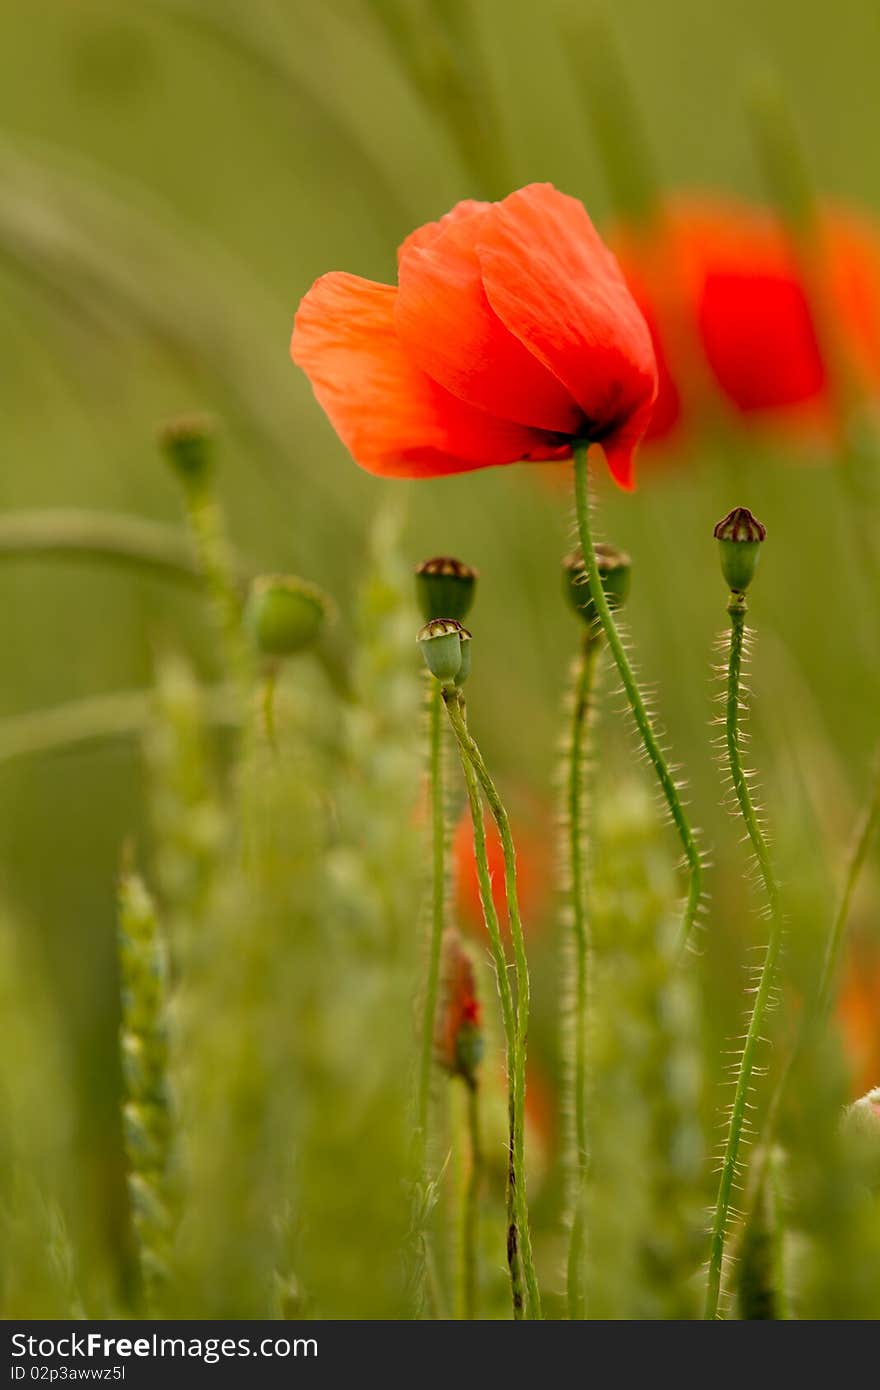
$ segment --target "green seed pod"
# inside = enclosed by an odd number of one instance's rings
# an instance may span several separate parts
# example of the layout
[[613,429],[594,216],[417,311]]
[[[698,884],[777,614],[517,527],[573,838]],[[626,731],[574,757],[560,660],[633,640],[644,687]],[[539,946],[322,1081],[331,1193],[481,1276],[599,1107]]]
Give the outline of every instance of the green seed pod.
[[471,667],[471,654],[472,640],[471,633],[466,629],[462,628],[460,633],[461,651],[461,663],[455,679],[456,686],[460,687],[464,685],[470,673]]
[[478,572],[456,559],[448,557],[435,557],[418,566],[415,572],[417,598],[421,612],[426,621],[442,615],[462,622],[470,609],[474,599]]
[[454,684],[462,665],[462,636],[466,631],[457,620],[445,618],[434,618],[425,624],[419,632],[417,639],[427,666],[433,676],[444,686]]
[[159,442],[179,480],[185,485],[202,485],[209,481],[213,471],[213,446],[216,432],[213,420],[205,415],[195,415],[187,417],[181,417],[166,424],[159,433]]
[[[597,564],[604,592],[610,608],[614,610],[623,605],[629,593],[631,574],[631,563],[629,555],[609,545],[597,544],[595,550]],[[581,549],[579,547],[563,560],[563,576],[565,593],[574,609],[591,629],[598,628],[600,620],[589,587]]]
[[714,536],[718,540],[722,572],[732,593],[744,593],[754,577],[761,546],[766,536],[766,529],[746,507],[736,507],[714,527]]
[[276,658],[289,657],[313,645],[329,615],[330,605],[326,597],[316,586],[294,576],[271,575],[257,577],[252,583],[245,608],[245,623],[257,650],[264,656]]

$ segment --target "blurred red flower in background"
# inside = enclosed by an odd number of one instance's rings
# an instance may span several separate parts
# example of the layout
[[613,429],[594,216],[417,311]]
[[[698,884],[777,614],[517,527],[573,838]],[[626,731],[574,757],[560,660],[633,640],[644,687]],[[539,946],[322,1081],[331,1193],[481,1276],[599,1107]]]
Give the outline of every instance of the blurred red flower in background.
[[834,209],[823,212],[809,288],[793,239],[771,213],[739,203],[682,197],[667,205],[661,227],[648,233],[619,228],[609,236],[634,295],[650,327],[658,363],[659,393],[647,439],[664,439],[681,423],[690,423],[690,403],[698,408],[707,380],[744,417],[829,424],[833,417],[829,366],[820,347],[819,313],[810,298],[817,289],[831,347],[864,391],[873,392],[880,386],[880,236],[866,220]]
[[[473,841],[472,825],[469,811],[465,810],[455,828],[453,840],[453,866],[455,902],[461,926],[483,939],[485,933]],[[528,932],[540,921],[546,901],[545,894],[550,885],[550,877],[547,871],[548,854],[545,845],[533,835],[526,835],[514,829],[517,851],[517,878],[518,894],[524,929]],[[485,819],[487,855],[492,881],[492,895],[502,932],[509,931],[502,845],[497,828],[490,818]]]
[[460,1075],[473,1085],[476,1069],[482,1055],[481,1008],[478,998],[473,962],[456,931],[450,930],[445,933],[442,945],[442,988],[435,1029],[435,1050],[438,1061],[451,1075]]
[[880,944],[860,942],[851,946],[838,998],[838,1020],[853,1078],[853,1093],[855,1098],[880,1085]]
[[649,331],[615,260],[597,234],[582,204],[546,184],[533,184],[496,203],[462,201],[444,217],[413,232],[400,247],[397,288],[336,271],[321,277],[305,296],[296,315],[290,355],[309,377],[319,403],[359,465],[386,476],[430,477],[516,461],[566,459],[575,439],[601,443],[614,478],[623,488],[633,486],[633,453],[649,422],[656,389],[656,369]]

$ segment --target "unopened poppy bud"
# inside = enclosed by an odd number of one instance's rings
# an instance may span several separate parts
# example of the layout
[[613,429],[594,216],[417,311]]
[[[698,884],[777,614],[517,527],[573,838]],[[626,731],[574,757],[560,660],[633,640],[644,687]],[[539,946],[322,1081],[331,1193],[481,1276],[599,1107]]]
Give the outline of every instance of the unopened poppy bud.
[[748,508],[736,507],[714,527],[714,536],[718,540],[722,572],[731,592],[744,593],[753,579],[759,556],[760,548],[766,536],[766,528],[756,519]]
[[279,658],[291,656],[313,645],[329,615],[329,601],[317,587],[295,576],[270,575],[257,577],[252,583],[245,608],[245,622],[257,650],[264,656]]
[[456,930],[449,930],[443,940],[442,993],[437,1018],[435,1044],[438,1061],[452,1075],[459,1075],[471,1086],[476,1085],[476,1073],[484,1051],[480,1004],[477,996],[473,963]]
[[449,557],[433,557],[417,567],[415,573],[417,597],[422,614],[426,621],[441,616],[461,621],[465,618],[473,603],[478,572],[457,559]]
[[[629,593],[631,574],[631,563],[629,555],[609,545],[599,543],[595,547],[596,562],[605,595],[611,610],[622,606]],[[563,573],[565,592],[572,605],[591,629],[598,628],[600,620],[591,594],[580,546],[563,560]]]
[[417,638],[425,661],[432,675],[444,686],[454,684],[461,670],[463,657],[462,651],[464,635],[466,645],[470,636],[457,620],[445,618],[434,618],[422,627]]
[[168,422],[160,431],[159,442],[179,480],[185,484],[202,484],[208,481],[213,470],[213,446],[216,433],[214,423],[210,417],[203,415],[193,415]]

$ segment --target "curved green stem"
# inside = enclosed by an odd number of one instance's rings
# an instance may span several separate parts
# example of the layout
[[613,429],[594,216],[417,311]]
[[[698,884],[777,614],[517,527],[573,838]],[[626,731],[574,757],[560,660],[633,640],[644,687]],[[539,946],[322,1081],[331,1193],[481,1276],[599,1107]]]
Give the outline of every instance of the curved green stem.
[[[0,719],[0,765],[24,757],[75,749],[89,744],[111,742],[140,736],[149,725],[154,712],[155,698],[151,691],[127,691],[89,697],[51,708]],[[215,685],[204,690],[206,723],[235,729],[240,723],[240,715],[231,688]]]
[[755,812],[742,759],[740,719],[741,675],[745,626],[746,602],[743,595],[731,594],[728,610],[731,622],[726,711],[726,738],[728,762],[738,806],[757,861],[767,900],[770,922],[769,940],[757,987],[737,1077],[713,1220],[704,1318],[713,1319],[718,1315],[723,1258],[733,1186],[738,1169],[738,1158],[744,1127],[750,1087],[763,1021],[770,998],[782,939],[782,919],[778,887],[770,860],[769,851]]
[[464,701],[460,692],[443,689],[447,710],[460,747],[472,765],[499,832],[505,865],[505,886],[513,947],[517,989],[516,1012],[516,1047],[514,1073],[515,1102],[514,1151],[516,1174],[515,1194],[520,1251],[531,1317],[537,1319],[542,1317],[540,1293],[534,1268],[525,1184],[524,1135],[525,1078],[530,997],[530,985],[516,880],[516,855],[508,815],[475,741],[468,730],[464,715]]
[[516,1157],[517,1093],[515,1078],[517,1063],[517,1027],[507,961],[494,902],[486,844],[484,819],[479,783],[469,755],[466,728],[459,712],[459,722],[455,729],[471,814],[480,899],[489,938],[501,1008],[506,1047],[509,1135],[508,1139],[507,1218],[508,1222],[507,1253],[515,1320],[524,1317],[518,1233],[517,1193],[520,1183]]
[[689,943],[701,899],[703,874],[702,857],[671,771],[660,746],[606,598],[596,563],[591,529],[587,443],[581,442],[574,446],[575,490],[579,537],[591,595],[610,649],[615,661],[643,746],[657,777],[681,843],[689,873],[689,882],[678,945],[679,951],[683,951]]
[[585,843],[585,767],[597,662],[601,639],[588,634],[584,639],[578,661],[573,698],[567,776],[567,805],[571,916],[575,964],[575,1003],[571,1044],[573,1051],[571,1071],[573,1087],[573,1151],[569,1157],[571,1173],[570,1232],[567,1266],[567,1294],[570,1319],[582,1319],[584,1315],[584,1295],[581,1254],[585,1216],[584,1204],[588,1151],[587,1080],[587,1024],[589,1001],[589,962],[591,946],[587,896],[588,885]]
[[182,529],[130,516],[74,509],[54,510],[10,513],[0,518],[0,559],[38,556],[42,558],[79,559],[109,563],[156,575],[192,586],[201,586],[202,579],[189,538]]
[[418,1179],[423,1180],[428,1134],[432,1068],[442,941],[445,922],[446,878],[445,858],[446,828],[443,775],[442,718],[442,698],[438,682],[431,680],[429,726],[429,769],[431,812],[432,874],[432,904],[427,977],[425,986],[417,1106],[419,1168]]

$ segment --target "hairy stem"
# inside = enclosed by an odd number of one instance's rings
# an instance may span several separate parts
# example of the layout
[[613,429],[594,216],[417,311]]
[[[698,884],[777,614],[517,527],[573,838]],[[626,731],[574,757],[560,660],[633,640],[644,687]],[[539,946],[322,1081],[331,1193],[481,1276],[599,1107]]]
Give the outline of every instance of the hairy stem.
[[713,1220],[704,1318],[713,1319],[718,1315],[723,1259],[731,1202],[757,1049],[761,1038],[761,1029],[771,995],[782,938],[782,919],[778,888],[765,839],[755,812],[742,759],[740,718],[741,678],[745,625],[746,603],[744,596],[731,594],[728,610],[731,622],[726,709],[726,740],[729,768],[738,805],[758,866],[766,895],[770,924],[770,935],[749,1022],[738,1071]]
[[571,1188],[569,1217],[570,1231],[567,1265],[567,1296],[570,1319],[582,1319],[585,1311],[581,1246],[584,1228],[584,1195],[588,1156],[587,1075],[587,1049],[589,994],[589,966],[591,947],[587,896],[588,886],[585,840],[586,766],[597,662],[601,638],[588,634],[583,641],[576,671],[571,719],[566,790],[567,804],[571,920],[575,965],[575,993],[573,1026],[569,1043],[573,1053],[570,1069],[574,1094],[571,1108],[573,1120],[572,1149],[569,1158]]
[[[484,819],[479,783],[468,752],[466,730],[461,717],[457,728],[454,724],[467,791],[472,823],[479,890],[484,919],[489,937],[505,1033],[509,1131],[508,1142],[507,1205],[507,1254],[515,1319],[521,1319],[524,1313],[520,1256],[519,1252],[517,1196],[520,1180],[516,1159],[517,1093],[515,1078],[517,1062],[517,1027],[507,961],[494,902],[486,844]],[[459,731],[463,730],[464,742]]]
[[479,1196],[482,1173],[482,1161],[479,1118],[479,1094],[478,1085],[476,1081],[467,1084],[467,1122],[470,1166],[464,1195],[462,1219],[462,1314],[465,1320],[474,1320],[477,1316],[477,1265]]
[[228,543],[222,511],[211,487],[204,483],[187,480],[182,487],[188,523],[223,649],[228,675],[240,689],[243,699],[250,688],[252,675],[250,653],[242,627],[242,602],[233,557]]
[[499,831],[505,866],[505,885],[517,983],[516,1016],[516,1047],[514,1057],[514,1129],[515,1195],[520,1252],[528,1299],[529,1316],[538,1320],[542,1317],[540,1294],[534,1268],[525,1184],[524,1135],[525,1078],[530,997],[530,985],[516,880],[516,855],[508,815],[475,741],[468,730],[464,713],[464,701],[460,692],[444,690],[443,694],[450,720],[461,750],[473,769]]
[[432,874],[432,904],[427,977],[425,986],[417,1106],[419,1168],[418,1179],[423,1181],[428,1135],[432,1067],[442,940],[445,923],[446,871],[445,863],[446,825],[444,793],[442,733],[442,697],[438,682],[431,680],[429,722],[429,771],[431,814]]
[[591,527],[587,443],[577,443],[574,449],[575,483],[577,519],[584,565],[592,598],[599,616],[605,636],[614,659],[644,748],[657,777],[682,846],[689,874],[689,884],[677,949],[681,952],[688,946],[701,899],[703,874],[702,858],[673,776],[660,746],[605,595],[595,558]]

